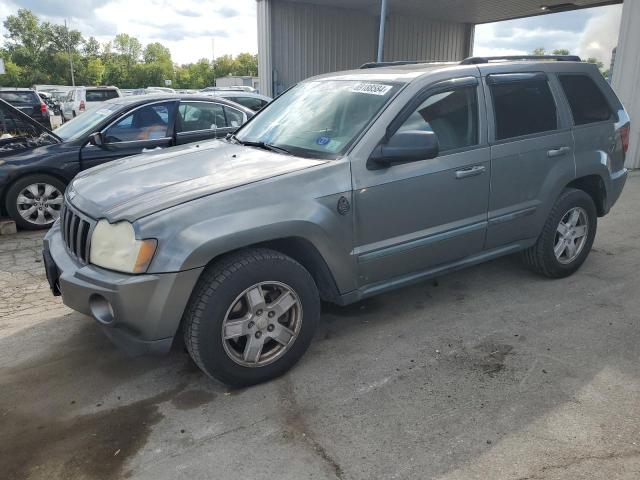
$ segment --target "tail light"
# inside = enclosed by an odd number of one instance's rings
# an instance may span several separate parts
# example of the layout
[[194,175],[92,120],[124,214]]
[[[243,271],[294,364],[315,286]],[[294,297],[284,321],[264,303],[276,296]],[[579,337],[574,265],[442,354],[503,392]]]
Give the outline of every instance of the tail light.
[[81,100],[79,106],[79,110],[84,111],[85,109],[85,104],[84,100]]
[[47,112],[47,107],[45,103],[44,102],[40,104],[40,110],[42,114],[46,114]]
[[627,124],[620,128],[619,132],[623,151],[626,154],[628,150],[629,146],[630,136],[630,125],[628,122]]

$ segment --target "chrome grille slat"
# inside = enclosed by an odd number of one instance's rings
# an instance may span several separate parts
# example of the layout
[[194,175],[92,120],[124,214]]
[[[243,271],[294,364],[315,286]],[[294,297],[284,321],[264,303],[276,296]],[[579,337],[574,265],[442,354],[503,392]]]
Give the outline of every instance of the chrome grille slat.
[[63,239],[69,253],[82,263],[88,263],[90,251],[90,237],[96,222],[92,219],[79,212],[72,207],[65,203],[61,215],[61,230]]

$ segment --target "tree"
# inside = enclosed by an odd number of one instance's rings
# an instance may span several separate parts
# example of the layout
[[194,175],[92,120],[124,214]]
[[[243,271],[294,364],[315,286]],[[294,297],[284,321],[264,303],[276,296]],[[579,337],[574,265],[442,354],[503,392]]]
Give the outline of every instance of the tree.
[[26,87],[39,83],[58,84],[71,84],[69,54],[73,60],[75,80],[78,85],[92,85],[107,84],[127,88],[136,88],[161,85],[169,78],[177,88],[201,88],[212,85],[215,78],[230,75],[257,75],[257,55],[242,52],[236,56],[224,55],[212,62],[206,59],[179,66],[173,63],[170,50],[158,41],[144,46],[136,37],[123,33],[116,35],[113,40],[102,44],[94,37],[84,38],[79,31],[68,28],[64,25],[42,21],[28,9],[19,9],[17,14],[8,16],[3,23],[5,28],[5,44],[0,49],[0,57],[4,58],[6,73],[0,77],[0,85]]
[[570,51],[567,49],[556,49],[552,51],[553,55],[570,55]]
[[241,53],[236,56],[235,61],[237,65],[234,75],[247,76],[258,76],[258,60],[257,55],[252,55],[248,53]]
[[537,47],[539,48],[535,48],[531,53],[531,55],[538,56],[544,56],[546,53],[546,49],[543,47]]
[[154,42],[147,45],[143,52],[143,59],[145,63],[162,62],[166,62],[171,63],[171,54],[169,49],[158,42]]

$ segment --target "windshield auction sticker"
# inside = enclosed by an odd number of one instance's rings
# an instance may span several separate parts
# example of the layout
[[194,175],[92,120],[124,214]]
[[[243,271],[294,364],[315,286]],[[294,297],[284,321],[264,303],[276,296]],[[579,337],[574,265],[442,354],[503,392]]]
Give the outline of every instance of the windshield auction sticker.
[[350,89],[351,92],[382,96],[386,95],[392,88],[392,85],[387,85],[371,83],[359,83]]

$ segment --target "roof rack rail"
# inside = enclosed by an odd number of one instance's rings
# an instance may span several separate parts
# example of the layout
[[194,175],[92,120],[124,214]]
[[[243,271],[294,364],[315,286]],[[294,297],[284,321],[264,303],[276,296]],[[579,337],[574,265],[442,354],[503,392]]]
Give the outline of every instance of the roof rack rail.
[[461,65],[486,64],[494,61],[511,61],[528,60],[532,61],[539,60],[546,60],[565,61],[580,62],[582,61],[580,57],[575,55],[517,55],[513,56],[500,56],[478,57],[469,57],[460,62]]
[[360,66],[360,69],[365,69],[385,67],[391,66],[412,65],[414,64],[429,63],[424,61],[389,61],[385,62],[369,62],[364,64]]

